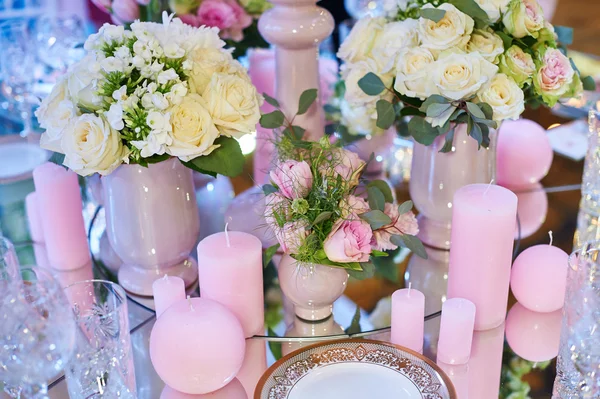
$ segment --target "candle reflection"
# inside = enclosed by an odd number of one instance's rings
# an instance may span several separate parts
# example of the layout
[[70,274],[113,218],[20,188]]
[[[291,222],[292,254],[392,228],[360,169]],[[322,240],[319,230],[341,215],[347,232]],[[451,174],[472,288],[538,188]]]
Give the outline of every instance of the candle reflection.
[[249,397],[238,379],[234,378],[229,384],[217,391],[205,394],[187,394],[176,390],[166,385],[161,394],[160,399],[246,399]]
[[[476,331],[473,336],[473,341],[471,355],[468,365],[469,374],[468,377],[468,390],[469,398],[478,399],[497,399],[500,385],[504,340],[505,323],[495,329],[484,331]],[[458,399],[463,399],[460,395]]]
[[240,370],[237,375],[237,379],[240,381],[244,388],[248,398],[252,398],[256,385],[267,368],[266,349],[266,345],[265,341],[251,338],[246,340],[246,348],[244,361]]
[[[344,334],[344,330],[340,325],[336,323],[333,317],[317,322],[311,322],[305,321],[296,317],[292,325],[286,330],[285,337],[318,337]],[[298,349],[317,343],[318,341],[313,340],[307,341],[303,341],[296,339],[282,344],[282,353],[284,356]]]

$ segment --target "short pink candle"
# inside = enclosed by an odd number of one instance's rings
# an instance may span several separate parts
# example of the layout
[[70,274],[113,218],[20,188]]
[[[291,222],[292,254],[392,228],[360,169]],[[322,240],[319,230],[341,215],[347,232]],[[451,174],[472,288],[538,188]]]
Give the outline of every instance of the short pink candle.
[[411,288],[396,290],[392,296],[391,342],[397,345],[403,346],[419,353],[423,352],[425,296],[419,291]]
[[165,276],[154,281],[152,288],[156,314],[157,318],[160,317],[165,310],[175,303],[179,301],[185,300],[186,295],[185,290],[185,283],[180,277],[166,275]]
[[237,316],[241,323],[247,338],[264,331],[264,308],[262,250],[261,240],[248,233],[232,231],[233,232],[220,232],[207,237],[199,243],[197,248],[200,292],[201,297],[219,302],[224,305]]
[[43,228],[41,222],[40,215],[38,207],[38,195],[35,191],[26,196],[26,211],[30,235],[33,242],[38,243],[43,243],[44,241]]
[[67,171],[64,167],[48,162],[37,167],[33,172],[33,176],[36,189],[38,209],[48,254],[48,257],[51,267],[60,270],[71,270],[79,268],[91,261],[82,211],[82,202],[77,175],[71,171]]
[[471,301],[461,298],[452,298],[445,301],[442,307],[442,312],[440,330],[440,335],[438,345],[437,360],[449,364],[466,364],[470,357],[476,310],[475,306]]
[[517,196],[506,188],[487,184],[473,184],[459,189],[454,196],[448,282],[448,298],[465,298],[474,303],[477,310],[475,318],[475,330],[485,330],[494,328],[502,324],[506,316],[512,258],[514,230],[516,224]]

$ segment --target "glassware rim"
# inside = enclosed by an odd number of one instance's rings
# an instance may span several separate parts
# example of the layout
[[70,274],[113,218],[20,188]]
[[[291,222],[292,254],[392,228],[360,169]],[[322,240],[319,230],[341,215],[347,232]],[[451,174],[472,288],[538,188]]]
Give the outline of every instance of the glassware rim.
[[[100,283],[104,285],[108,285],[112,287],[117,292],[121,299],[121,304],[118,306],[126,306],[128,298],[126,292],[124,288],[118,284],[108,280],[96,279],[87,279],[89,280],[84,280],[73,283],[63,288],[63,291],[66,293],[68,289],[73,288],[74,286],[92,283],[93,284]],[[119,309],[117,308],[108,313],[111,314],[115,312]]]
[[[586,253],[594,251],[600,252],[600,240],[591,240],[583,243],[578,247],[574,248],[568,257],[568,267],[574,270],[575,260],[585,249]],[[599,116],[600,116],[600,111],[597,111]],[[590,246],[594,246],[591,248],[586,248]]]

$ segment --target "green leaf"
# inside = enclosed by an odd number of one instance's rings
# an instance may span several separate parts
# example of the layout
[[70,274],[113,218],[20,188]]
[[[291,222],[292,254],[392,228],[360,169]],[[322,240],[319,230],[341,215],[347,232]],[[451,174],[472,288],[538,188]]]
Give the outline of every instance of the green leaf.
[[502,39],[505,50],[506,49],[510,48],[512,46],[513,40],[511,36],[502,31],[495,31],[496,34]]
[[354,278],[358,280],[363,280],[374,277],[375,271],[375,267],[372,263],[368,262],[369,263],[360,263],[361,270],[347,270],[348,274]]
[[410,121],[408,125],[409,132],[415,140],[419,143],[427,146],[432,144],[435,139],[438,135],[438,130],[432,127],[425,119],[421,117],[415,116]]
[[394,254],[398,252],[398,250],[392,251],[392,255],[386,258],[375,258],[374,262],[376,269],[376,274],[393,283],[398,283],[400,278],[399,268],[397,264],[393,261],[394,257]]
[[263,114],[260,119],[260,124],[263,128],[272,129],[278,128],[282,126],[285,120],[285,117],[282,111],[276,110],[270,113]]
[[377,101],[376,105],[377,117],[376,125],[380,128],[385,130],[391,127],[394,122],[395,118],[395,113],[393,105],[389,101],[381,99]]
[[380,210],[373,210],[359,215],[360,218],[368,222],[372,229],[375,230],[387,225],[392,222],[391,218]]
[[587,91],[595,91],[596,89],[596,83],[592,76],[587,76],[581,79],[583,85],[583,89]]
[[312,226],[314,226],[329,219],[330,219],[333,214],[333,212],[329,211],[323,211],[325,212],[321,212],[315,219],[312,224]]
[[446,12],[446,11],[442,9],[430,8],[425,8],[420,10],[420,16],[424,18],[429,19],[437,23],[438,22],[445,16]]
[[273,257],[276,253],[280,246],[280,244],[276,244],[266,249],[263,254],[263,267],[266,268],[271,261]]
[[385,198],[383,194],[379,188],[373,186],[367,188],[368,196],[368,201],[369,205],[372,210],[377,210],[384,211],[385,205]]
[[315,251],[315,258],[319,260],[323,260],[327,259],[327,256],[324,250],[322,249]]
[[409,200],[410,201],[407,201],[398,206],[398,213],[401,215],[406,213],[412,210],[413,206],[413,202]]
[[453,146],[454,133],[454,129],[450,129],[446,135],[446,139],[444,144],[442,148],[441,148],[439,152],[442,153],[447,153],[451,151]]
[[453,4],[457,8],[464,13],[470,16],[474,19],[479,21],[485,24],[489,24],[488,16],[486,12],[473,0],[450,0],[449,3]]
[[417,108],[410,107],[408,106],[404,106],[399,112],[399,114],[401,117],[418,115],[419,116],[423,116],[423,112],[422,112]]
[[477,104],[471,102],[467,102],[466,105],[468,110],[471,114],[477,118],[483,119],[487,118],[486,117],[484,113],[479,107]]
[[407,248],[418,256],[426,260],[428,257],[427,253],[422,243],[416,236],[408,235],[402,235],[402,239]]
[[332,262],[332,266],[338,267],[346,269],[348,271],[352,270],[353,271],[363,272],[363,268],[361,267],[361,263],[357,262],[345,263],[336,263]]
[[493,118],[493,110],[491,106],[489,104],[485,103],[478,103],[479,107],[484,114],[485,118],[485,119],[492,120]]
[[349,335],[361,333],[360,321],[361,315],[360,308],[361,307],[357,306],[353,318],[349,327],[345,329],[345,333]]
[[377,257],[387,257],[390,255],[387,252],[383,251],[376,250],[372,250],[371,253],[372,256]]
[[479,145],[481,145],[483,140],[483,133],[481,128],[479,124],[477,123],[473,123],[469,135],[478,142]]
[[299,126],[297,126],[293,125],[291,131],[289,127],[285,128],[282,134],[288,137],[292,140],[302,140],[303,137],[305,132],[305,129]]
[[317,89],[306,89],[301,95],[299,101],[299,105],[297,115],[301,115],[307,112],[310,107],[315,101],[317,98],[318,93]]
[[262,186],[262,190],[265,195],[269,195],[270,194],[275,193],[279,190],[274,185],[270,184],[266,184]]
[[270,96],[266,93],[263,93],[263,96],[266,102],[274,107],[279,108],[280,108],[280,105],[278,101],[274,98]]
[[367,188],[373,187],[377,187],[381,192],[384,196],[385,200],[385,202],[392,203],[394,202],[394,198],[390,187],[388,183],[383,180],[374,180],[370,182],[369,182],[367,186]]
[[220,146],[210,154],[205,156],[200,156],[188,162],[182,162],[185,166],[202,173],[208,174],[214,176],[218,174],[229,177],[235,177],[242,173],[245,162],[245,158],[239,145],[238,141],[233,138],[222,136],[215,140],[214,144]]
[[158,155],[154,155],[145,159],[146,163],[149,164],[153,164],[161,162],[170,158],[171,157],[170,155],[165,153],[166,154]]
[[[277,360],[281,359],[283,357],[282,350],[282,344],[281,342],[269,341],[268,345],[271,352],[274,358]],[[268,336],[277,337],[277,335],[269,326],[268,331]]]
[[346,90],[345,82],[342,80],[340,80],[335,84],[334,89],[334,94],[336,98],[340,98],[344,97]]
[[422,104],[419,109],[422,112],[426,113],[428,108],[432,105],[435,104],[448,104],[451,102],[443,96],[435,94],[437,95],[432,95],[425,100]]
[[369,72],[363,77],[358,81],[358,86],[362,89],[365,94],[373,96],[379,95],[380,93],[386,89],[386,87],[383,82],[375,73]]
[[330,114],[336,114],[341,112],[340,108],[330,104],[325,104],[323,107],[325,113]]
[[562,44],[563,45],[571,45],[573,42],[573,36],[574,32],[573,28],[569,27],[561,26],[554,26],[554,29],[558,39],[558,42]]
[[431,104],[427,109],[426,116],[432,118],[436,118],[447,112],[453,106],[450,104]]

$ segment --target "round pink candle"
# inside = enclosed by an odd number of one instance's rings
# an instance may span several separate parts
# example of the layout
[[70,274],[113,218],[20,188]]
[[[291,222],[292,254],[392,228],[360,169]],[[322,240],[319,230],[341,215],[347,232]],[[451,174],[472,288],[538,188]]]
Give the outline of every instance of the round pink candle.
[[224,387],[216,391],[204,394],[187,394],[176,390],[166,385],[161,394],[160,399],[248,399],[249,397],[246,393],[242,385],[238,379],[234,378],[231,382]]
[[49,262],[51,267],[60,270],[71,270],[79,268],[91,261],[82,211],[82,202],[77,175],[71,171],[67,171],[64,167],[48,162],[37,167],[33,172],[34,181],[38,197],[37,202],[39,215],[47,248]]
[[474,304],[469,300],[461,298],[452,298],[445,301],[442,307],[440,334],[438,344],[437,360],[449,364],[466,364],[470,357],[476,309]]
[[448,298],[465,298],[474,303],[477,310],[475,317],[475,330],[485,330],[494,328],[502,324],[505,318],[509,291],[510,274],[512,259],[514,233],[516,222],[517,196],[509,190],[499,186],[484,184],[473,184],[459,189],[454,196],[448,282]]
[[239,318],[247,338],[264,331],[264,307],[262,249],[261,241],[253,235],[247,233],[234,231],[217,233],[203,239],[197,246],[200,294],[202,298],[214,300],[224,305]]
[[[548,211],[548,194],[544,191],[543,186],[539,183],[532,183],[532,184],[517,186],[504,186],[517,194],[518,206],[517,210],[520,224],[520,239],[526,238],[538,231],[545,221]],[[519,239],[519,226],[515,227],[515,239]]]
[[392,294],[392,300],[391,343],[406,347],[419,353],[423,352],[425,297],[420,291],[410,288],[397,290]]
[[30,235],[32,240],[36,243],[43,243],[44,239],[43,228],[41,223],[39,210],[38,207],[38,195],[35,191],[26,196],[26,212],[27,216]]
[[165,275],[165,276],[156,280],[152,285],[156,316],[158,318],[162,315],[165,310],[175,303],[179,301],[185,300],[186,294],[184,280],[178,277]]

